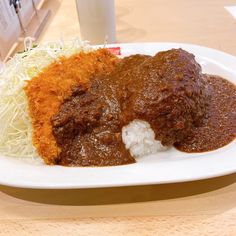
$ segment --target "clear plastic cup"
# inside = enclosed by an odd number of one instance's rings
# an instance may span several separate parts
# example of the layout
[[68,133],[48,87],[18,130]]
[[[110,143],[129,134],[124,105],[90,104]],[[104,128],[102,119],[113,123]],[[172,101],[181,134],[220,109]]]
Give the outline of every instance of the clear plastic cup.
[[115,15],[115,11],[114,0],[76,0],[77,9],[79,20],[81,36],[83,40],[88,40],[92,44],[116,43],[116,32]]

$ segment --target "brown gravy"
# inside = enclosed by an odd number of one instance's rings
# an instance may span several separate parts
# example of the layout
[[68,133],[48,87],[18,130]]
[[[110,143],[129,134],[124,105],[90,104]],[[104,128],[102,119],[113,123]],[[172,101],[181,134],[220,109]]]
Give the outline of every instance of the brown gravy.
[[58,114],[52,117],[53,134],[61,151],[57,158],[57,164],[69,166],[110,166],[134,163],[136,161],[125,148],[121,135],[121,128],[136,118],[148,121],[155,132],[156,138],[166,145],[173,145],[178,149],[185,152],[200,152],[214,150],[231,142],[236,136],[236,87],[229,82],[217,76],[203,75],[200,67],[196,62],[193,55],[179,49],[159,53],[153,57],[138,55],[131,56],[123,59],[112,74],[105,76],[99,76],[92,79],[89,87],[75,87],[72,96],[68,97],[61,106]]
[[[125,87],[127,80],[122,80],[122,75],[129,76],[129,70],[143,61],[146,56],[137,55],[139,56],[133,56],[131,60],[127,59],[125,63],[120,63],[115,72],[108,76],[99,76],[93,79],[89,88],[81,87],[74,88],[72,95],[65,100],[58,114],[52,118],[53,129],[53,133],[56,138],[58,144],[62,150],[57,159],[57,164],[73,166],[111,166],[135,163],[135,159],[131,156],[128,150],[126,149],[121,136],[121,130],[125,123],[124,119],[122,119],[122,101],[126,98],[127,94]],[[116,78],[118,74],[121,79]]]
[[175,144],[175,147],[180,150],[186,152],[200,152],[211,151],[217,149],[226,145],[235,139],[236,135],[236,86],[224,79],[218,76],[206,75],[207,83],[208,81],[209,90],[211,95],[207,115],[207,117],[204,121],[203,125],[196,127],[192,127],[192,134],[187,138],[180,142],[182,143]]

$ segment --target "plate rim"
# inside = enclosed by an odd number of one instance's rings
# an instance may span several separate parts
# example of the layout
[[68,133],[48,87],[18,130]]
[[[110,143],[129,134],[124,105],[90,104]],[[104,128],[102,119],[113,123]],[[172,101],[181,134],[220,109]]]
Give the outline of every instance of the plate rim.
[[[5,185],[13,187],[25,188],[34,189],[73,189],[96,188],[116,187],[133,186],[148,185],[161,184],[165,184],[185,182],[195,181],[200,180],[213,178],[221,176],[228,175],[232,174],[236,172],[236,165],[232,167],[228,167],[228,169],[214,172],[210,172],[204,175],[198,176],[194,176],[183,179],[176,179],[160,180],[158,181],[154,179],[152,180],[139,182],[135,181],[119,182],[118,180],[116,183],[110,182],[112,183],[105,183],[83,184],[79,183],[55,184],[34,184],[29,181],[23,181],[19,180],[14,182],[3,178],[0,172],[0,185]],[[133,46],[131,47],[144,46],[150,46],[157,45],[161,46],[164,45],[171,48],[178,47],[189,47],[206,51],[213,53],[217,53],[219,55],[223,55],[229,59],[226,60],[233,60],[236,64],[236,57],[230,54],[220,50],[200,45],[195,44],[172,42],[137,42],[133,43],[126,43],[108,44],[104,47],[128,47]],[[105,46],[103,45],[94,45],[93,48]],[[99,169],[104,168],[115,168],[113,167],[99,167]],[[62,168],[72,168],[70,167],[59,167]],[[72,167],[77,169],[81,167]],[[235,146],[236,144],[235,140],[231,143],[235,142]],[[2,159],[2,156],[0,156],[0,159]]]

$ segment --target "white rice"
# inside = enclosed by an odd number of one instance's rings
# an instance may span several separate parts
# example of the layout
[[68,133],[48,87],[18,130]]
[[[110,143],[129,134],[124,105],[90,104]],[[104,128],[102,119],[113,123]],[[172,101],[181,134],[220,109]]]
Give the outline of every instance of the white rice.
[[163,146],[160,141],[155,140],[155,134],[150,125],[148,122],[136,119],[135,119],[126,126],[125,125],[122,129],[122,138],[124,143],[126,147],[130,152],[133,157],[141,157],[147,155],[156,153],[160,151],[163,151],[167,149],[167,147]]

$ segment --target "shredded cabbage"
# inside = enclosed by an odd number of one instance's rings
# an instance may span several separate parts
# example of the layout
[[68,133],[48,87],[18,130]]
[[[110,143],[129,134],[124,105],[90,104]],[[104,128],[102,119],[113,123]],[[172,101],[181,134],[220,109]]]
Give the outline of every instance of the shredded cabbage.
[[69,56],[82,50],[84,51],[88,51],[92,50],[86,41],[81,41],[80,38],[65,42],[61,40],[45,43],[32,48],[32,43],[30,39],[25,39],[25,51],[17,54],[6,63],[0,75],[0,154],[7,156],[18,157],[34,157],[38,156],[37,152],[32,143],[32,127],[28,111],[28,105],[26,96],[23,89],[27,80],[29,80],[39,73],[43,68],[61,56]]

